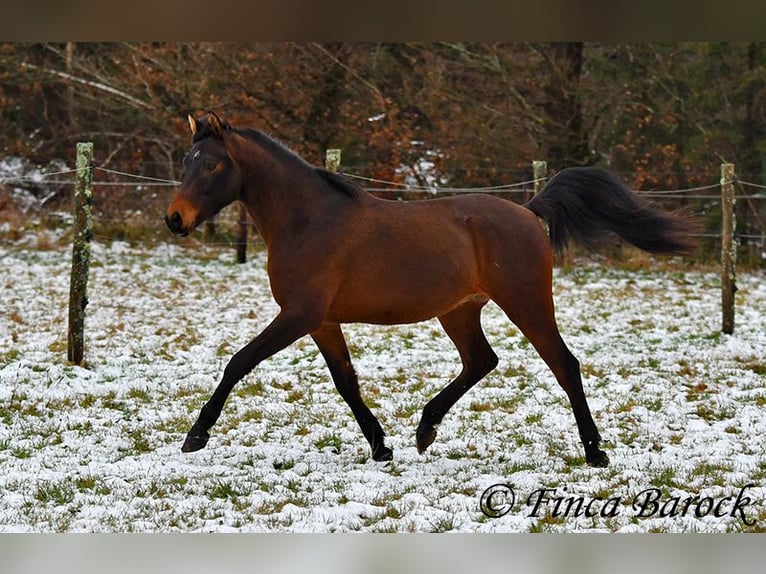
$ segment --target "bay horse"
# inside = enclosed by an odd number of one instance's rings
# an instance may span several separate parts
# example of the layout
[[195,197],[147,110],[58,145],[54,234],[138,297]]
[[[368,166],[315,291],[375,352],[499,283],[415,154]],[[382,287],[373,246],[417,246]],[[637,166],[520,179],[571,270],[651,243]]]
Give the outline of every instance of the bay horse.
[[463,369],[446,387],[425,404],[416,432],[416,449],[422,454],[436,438],[438,424],[459,398],[497,366],[498,358],[481,330],[480,311],[492,299],[535,347],[569,398],[588,465],[608,466],[608,455],[599,448],[600,436],[584,394],[579,363],[561,338],[554,315],[552,276],[554,256],[574,241],[595,249],[610,233],[649,253],[684,254],[692,252],[691,224],[681,217],[654,209],[627,188],[610,172],[594,168],[568,168],[556,174],[539,194],[523,205],[481,193],[418,201],[389,201],[371,195],[341,175],[313,166],[259,130],[231,125],[212,112],[198,119],[189,116],[193,145],[184,160],[184,177],[166,212],[165,223],[172,233],[184,236],[233,201],[243,202],[267,247],[267,270],[272,293],[281,310],[271,323],[229,360],[220,382],[185,438],[182,452],[203,449],[234,385],[265,359],[308,334],[324,357],[337,390],[349,406],[371,448],[373,460],[386,461],[393,457],[380,424],[363,400],[341,327],[343,323],[401,324],[418,322],[436,317],[459,353]]

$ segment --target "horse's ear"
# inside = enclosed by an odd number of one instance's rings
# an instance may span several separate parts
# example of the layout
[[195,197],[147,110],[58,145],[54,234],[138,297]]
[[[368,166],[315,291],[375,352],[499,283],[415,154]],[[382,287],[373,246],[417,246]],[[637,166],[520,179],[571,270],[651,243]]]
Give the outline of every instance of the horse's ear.
[[196,119],[190,114],[188,116],[188,120],[192,135],[192,136],[196,135],[196,134],[198,130],[198,124]]
[[222,121],[214,112],[209,112],[208,119],[208,124],[212,132],[216,137],[223,138],[225,133],[229,130],[229,126]]

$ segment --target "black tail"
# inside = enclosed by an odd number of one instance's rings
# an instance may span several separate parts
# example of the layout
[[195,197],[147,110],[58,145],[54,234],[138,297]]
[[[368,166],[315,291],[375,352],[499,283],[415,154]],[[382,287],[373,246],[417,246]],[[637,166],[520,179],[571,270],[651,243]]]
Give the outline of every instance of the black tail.
[[656,254],[679,255],[693,253],[696,244],[690,235],[697,229],[693,223],[675,214],[667,213],[654,209],[644,200],[631,191],[612,173],[602,169],[583,167],[564,169],[554,176],[540,193],[524,205],[547,223],[553,248],[557,254],[564,252],[572,241],[583,245],[590,250],[597,250],[612,233],[641,250]]

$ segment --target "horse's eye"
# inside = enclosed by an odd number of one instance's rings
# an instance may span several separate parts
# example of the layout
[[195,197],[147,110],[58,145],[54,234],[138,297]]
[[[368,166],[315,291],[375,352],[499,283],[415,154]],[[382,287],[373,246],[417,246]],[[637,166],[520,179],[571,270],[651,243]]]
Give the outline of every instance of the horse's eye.
[[206,169],[210,171],[216,170],[215,169],[217,165],[216,163],[211,162],[206,164]]

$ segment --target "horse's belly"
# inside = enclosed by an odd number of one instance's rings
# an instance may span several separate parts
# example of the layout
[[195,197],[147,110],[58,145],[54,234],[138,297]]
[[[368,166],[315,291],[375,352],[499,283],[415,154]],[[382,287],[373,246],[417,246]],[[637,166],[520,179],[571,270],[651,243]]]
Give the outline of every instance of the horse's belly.
[[330,308],[328,319],[339,323],[358,322],[380,324],[397,324],[418,322],[442,315],[472,297],[484,297],[474,286],[471,278],[459,270],[455,272],[435,275],[426,273],[416,274],[398,281],[391,277],[379,277],[366,280],[364,276],[350,277],[340,288]]

